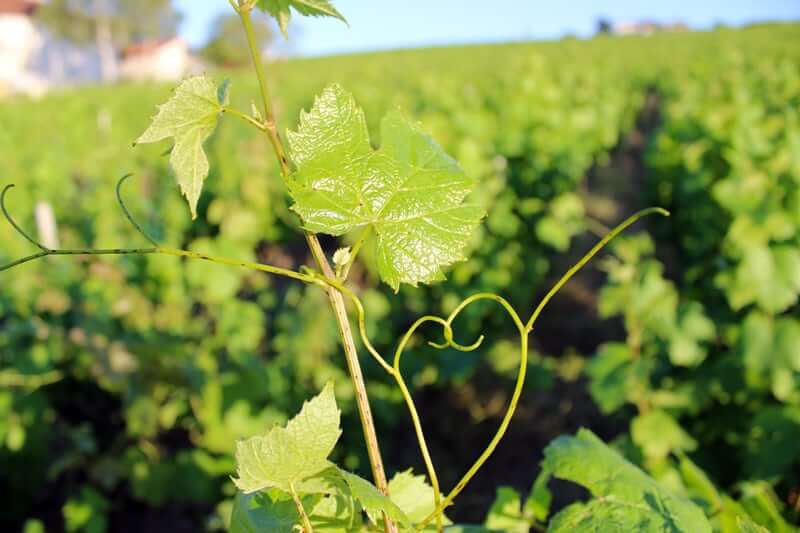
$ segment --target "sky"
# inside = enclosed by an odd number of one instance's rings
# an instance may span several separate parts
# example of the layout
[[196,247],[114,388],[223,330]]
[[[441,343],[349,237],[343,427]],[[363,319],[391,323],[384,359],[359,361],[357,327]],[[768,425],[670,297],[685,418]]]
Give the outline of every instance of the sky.
[[[696,29],[709,28],[718,23],[736,26],[756,21],[775,20],[800,20],[800,0],[674,0],[669,2],[648,0],[566,0],[546,2],[535,0],[334,0],[334,4],[349,21],[349,27],[337,20],[301,18],[295,14],[289,30],[290,48],[295,55],[310,56],[434,45],[552,39],[567,35],[587,37],[593,33],[598,19],[603,18],[613,21],[653,20],[666,23],[680,21]],[[180,32],[194,46],[200,46],[205,42],[215,17],[231,10],[228,0],[177,0],[177,5],[185,17]]]

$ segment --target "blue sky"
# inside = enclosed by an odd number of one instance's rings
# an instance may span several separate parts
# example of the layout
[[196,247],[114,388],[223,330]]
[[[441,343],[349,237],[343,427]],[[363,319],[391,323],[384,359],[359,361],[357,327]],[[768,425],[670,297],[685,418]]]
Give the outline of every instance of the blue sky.
[[[350,27],[332,19],[302,19],[295,17],[290,32],[293,53],[308,56],[383,49],[443,44],[507,41],[527,39],[552,39],[567,34],[590,36],[599,17],[617,21],[649,19],[664,22],[682,21],[694,28],[707,28],[718,22],[734,25],[766,20],[800,20],[800,0],[678,0],[674,1],[618,0],[602,2],[587,0],[568,0],[546,2],[533,0],[334,0],[334,4],[348,19]],[[193,45],[201,45],[205,40],[212,22],[217,15],[230,10],[227,0],[177,0],[178,7],[186,16],[180,32]]]

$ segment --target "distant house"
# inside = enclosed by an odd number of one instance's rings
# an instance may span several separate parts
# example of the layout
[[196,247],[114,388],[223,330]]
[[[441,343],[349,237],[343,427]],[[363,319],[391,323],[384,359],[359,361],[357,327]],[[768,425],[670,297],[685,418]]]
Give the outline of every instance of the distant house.
[[190,54],[188,45],[183,39],[176,37],[172,38],[154,41],[148,41],[133,45],[123,50],[120,71],[122,77],[129,80],[145,80],[166,81],[177,80],[189,73],[195,66],[195,61]]
[[637,21],[633,22],[621,22],[613,24],[612,32],[616,35],[650,35],[661,30],[661,25],[655,22],[647,21]]
[[31,60],[42,45],[44,40],[41,34],[32,21],[32,16],[41,3],[41,0],[0,0],[0,96],[15,93],[23,93],[37,96],[47,91],[47,84],[44,79],[29,70],[29,64]]
[[611,33],[615,35],[625,36],[626,35],[650,35],[662,32],[679,32],[688,31],[689,28],[684,24],[680,22],[676,22],[671,24],[664,24],[653,21],[634,21],[632,22],[620,22],[616,23],[611,26]]

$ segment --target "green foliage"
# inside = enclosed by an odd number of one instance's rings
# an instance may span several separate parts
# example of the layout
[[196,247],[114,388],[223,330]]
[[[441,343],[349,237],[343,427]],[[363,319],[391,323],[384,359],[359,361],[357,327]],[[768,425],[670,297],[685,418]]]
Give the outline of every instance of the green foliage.
[[[365,57],[310,60],[270,66],[280,127],[284,128],[330,79],[340,79],[358,98],[372,139],[379,139],[381,112],[400,106],[429,130],[476,184],[474,197],[488,216],[466,245],[470,258],[451,267],[450,282],[392,296],[377,281],[381,274],[374,248],[366,245],[353,272],[378,346],[389,346],[402,326],[421,312],[449,311],[467,294],[490,289],[510,296],[520,309],[530,308],[550,271],[555,251],[565,249],[584,228],[585,174],[593,162],[605,160],[643,104],[642,87],[657,83],[664,99],[663,128],[647,155],[648,177],[642,184],[652,203],[670,206],[676,218],[652,228],[657,243],[621,256],[601,305],[605,314],[622,316],[630,334],[624,342],[606,344],[589,364],[592,393],[606,412],[637,421],[634,439],[621,439],[631,457],[661,484],[699,503],[716,530],[726,533],[747,520],[774,531],[791,531],[782,502],[796,483],[797,369],[790,350],[797,313],[792,267],[797,211],[795,119],[796,54],[783,44],[796,41],[796,27],[769,28],[627,39],[395,53]],[[0,520],[11,531],[37,511],[39,493],[68,485],[76,517],[85,517],[84,476],[105,499],[127,496],[113,505],[152,509],[192,501],[202,510],[230,495],[235,440],[284,422],[308,394],[335,378],[344,422],[355,420],[353,397],[321,291],[290,287],[252,272],[160,257],[89,258],[78,261],[48,261],[18,269],[0,291],[0,461],[4,474],[0,487],[17,502]],[[7,175],[19,184],[11,210],[23,217],[40,198],[54,203],[62,242],[70,246],[116,246],[139,238],[111,208],[114,190],[106,180],[124,170],[137,171],[140,197],[130,192],[130,208],[159,241],[201,252],[298,267],[298,242],[275,164],[245,125],[228,120],[205,145],[212,170],[193,225],[166,181],[167,161],[157,149],[120,150],[145,127],[146,110],[165,98],[167,87],[124,86],[54,94],[38,102],[0,104],[0,154]],[[501,340],[497,348],[408,362],[409,383],[446,387],[489,369],[480,356],[502,352],[514,332],[490,310],[475,308],[460,319],[458,338],[475,338],[488,328]],[[311,493],[299,496],[317,531],[353,531],[373,527],[340,474],[329,472],[303,482]],[[236,515],[247,532],[299,523],[292,497],[274,489],[242,497]],[[375,415],[385,428],[398,423],[398,396],[374,379]],[[523,519],[543,523],[550,510],[546,478],[520,508]],[[432,509],[432,489],[417,480],[423,503],[391,493],[391,500],[414,521]],[[346,427],[335,458],[365,469],[357,429]],[[29,251],[7,228],[0,226],[0,255],[5,262]],[[237,78],[239,108],[249,106],[256,87]],[[59,131],[59,140],[43,152],[38,140],[42,131]],[[450,526],[447,531],[488,531],[481,526]],[[654,247],[665,266],[651,258]],[[89,398],[76,409],[73,398]],[[365,364],[368,379],[376,369]]]
[[238,488],[247,494],[269,488],[276,488],[289,493],[294,485],[316,475],[329,468],[330,464],[327,460],[341,434],[340,423],[340,413],[333,394],[333,385],[329,382],[318,396],[305,403],[299,414],[287,423],[286,427],[275,427],[263,436],[256,436],[237,443],[236,457],[238,478],[234,480]]
[[184,80],[176,89],[172,98],[162,105],[146,131],[137,139],[135,144],[152,143],[171,137],[175,140],[170,155],[170,163],[175,173],[182,192],[188,201],[193,218],[197,218],[197,205],[204,182],[209,172],[209,164],[203,145],[215,130],[218,118],[228,101],[227,90],[219,91],[213,81],[203,75]]
[[738,517],[737,522],[741,533],[769,533],[769,530],[757,524],[748,518],[744,518]]
[[520,496],[517,492],[509,487],[498,487],[496,499],[490,508],[485,523],[485,528],[492,530],[499,530],[511,533],[528,533],[529,529],[529,523],[523,516]]
[[546,449],[543,467],[555,477],[575,482],[587,488],[595,498],[589,502],[572,504],[554,517],[549,530],[555,533],[563,531],[668,531],[702,533],[713,531],[702,510],[688,499],[675,494],[659,484],[607,446],[588,430],[580,430],[575,437],[567,436],[559,437]]
[[[314,523],[319,523],[321,531],[346,525],[347,529],[357,530],[360,523],[362,509],[376,524],[384,513],[399,525],[410,526],[411,520],[396,503],[363,478],[333,466],[327,459],[340,436],[340,412],[336,404],[332,384],[328,383],[320,394],[306,403],[298,414],[283,427],[272,428],[264,437],[252,437],[237,444],[236,460],[239,477],[233,481],[242,492],[235,500],[231,521],[231,532],[257,532],[287,530],[299,523],[301,515],[290,495],[302,495],[301,504]],[[394,480],[394,486],[399,489],[398,499],[419,514],[421,494],[408,495],[408,490],[420,488],[428,492],[423,482],[407,472]]]
[[630,401],[635,403],[646,387],[652,366],[646,360],[633,356],[630,347],[621,343],[609,343],[603,345],[587,367],[586,371],[591,380],[590,391],[594,400],[603,412],[608,413],[615,411]]
[[[294,503],[290,497],[277,491],[269,491],[265,493],[250,494],[240,493],[236,496],[233,507],[229,529],[229,533],[284,533],[292,530],[299,520],[299,514]],[[314,498],[307,497],[303,499],[303,504],[311,509]]]
[[384,513],[392,520],[402,526],[408,526],[412,523],[409,518],[397,504],[387,496],[382,493],[373,485],[369,482],[358,476],[345,471],[340,471],[349,488],[351,497],[362,506],[365,511],[372,517],[373,521],[377,523],[380,519],[382,513]]
[[409,521],[416,523],[421,521],[434,511],[434,492],[432,488],[426,481],[424,476],[415,476],[410,469],[394,475],[388,485],[388,491],[393,502],[407,514]]
[[107,521],[105,515],[110,505],[108,501],[100,494],[89,486],[82,489],[79,498],[71,499],[65,503],[63,511],[65,526],[65,530],[69,532],[98,533],[105,533],[107,530]]
[[759,311],[753,311],[747,315],[741,326],[741,335],[739,343],[740,354],[746,370],[747,382],[755,388],[768,388],[777,399],[800,405],[800,392],[798,385],[800,378],[800,352],[797,348],[800,344],[800,321],[789,317],[776,319]]
[[[626,342],[604,345],[587,368],[593,397],[604,412],[632,418],[631,435],[623,440],[631,446],[631,455],[656,478],[701,500],[717,531],[737,532],[748,514],[757,527],[781,530],[789,513],[780,504],[798,483],[798,456],[791,441],[799,435],[800,376],[797,357],[799,337],[797,274],[800,270],[797,182],[798,124],[794,103],[797,99],[797,57],[777,49],[753,57],[741,49],[704,66],[699,58],[663,64],[656,86],[662,100],[662,124],[645,154],[649,178],[643,183],[648,201],[667,207],[673,214],[668,225],[655,221],[651,227],[655,242],[644,236],[616,244],[616,258],[606,264],[610,279],[602,293],[600,307],[608,316],[623,316],[627,332]],[[666,247],[671,248],[656,259],[652,250]],[[680,458],[678,469],[671,460],[676,453]]]
[[484,214],[480,207],[462,202],[475,185],[432,138],[398,112],[388,113],[381,122],[381,150],[375,151],[371,148],[364,116],[352,97],[337,85],[329,87],[319,96],[310,112],[301,114],[298,131],[289,133],[291,156],[297,168],[290,181],[290,190],[295,202],[293,208],[302,218],[306,229],[338,236],[365,227],[375,232],[378,270],[382,279],[397,291],[401,282],[415,285],[443,279],[442,268],[463,259],[463,251]]
[[693,451],[698,447],[695,440],[681,428],[679,424],[667,413],[661,410],[655,410],[637,416],[631,423],[631,436],[633,441],[642,451],[645,457],[657,460],[664,460],[671,452],[686,451]]
[[291,9],[295,10],[302,15],[314,17],[330,17],[337,18],[343,22],[347,23],[346,19],[336,10],[331,1],[327,0],[257,0],[259,7],[271,15],[276,19],[283,34],[288,37],[287,31],[291,16]]

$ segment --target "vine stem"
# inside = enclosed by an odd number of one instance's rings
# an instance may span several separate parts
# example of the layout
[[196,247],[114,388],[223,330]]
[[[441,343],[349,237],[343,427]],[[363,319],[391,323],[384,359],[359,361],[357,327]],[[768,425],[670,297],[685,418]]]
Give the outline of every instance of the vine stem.
[[304,533],[313,533],[313,528],[310,521],[309,517],[302,503],[302,502],[293,485],[290,484],[290,491],[296,507],[299,514],[301,518],[303,525]]
[[[388,494],[388,486],[365,384],[359,361],[353,333],[350,325],[342,292],[328,285],[327,291],[341,335],[346,361],[356,395],[356,401],[363,430],[374,481],[377,488],[384,494]],[[277,130],[262,56],[256,40],[251,17],[252,4],[243,0],[239,0],[238,13],[245,31],[259,85],[264,113],[263,131],[267,136],[278,160],[284,180],[289,179],[290,169],[286,152]],[[323,276],[333,279],[335,275],[317,237],[312,233],[305,231],[305,237],[312,255]],[[384,524],[386,533],[396,533],[397,529],[385,513]]]

